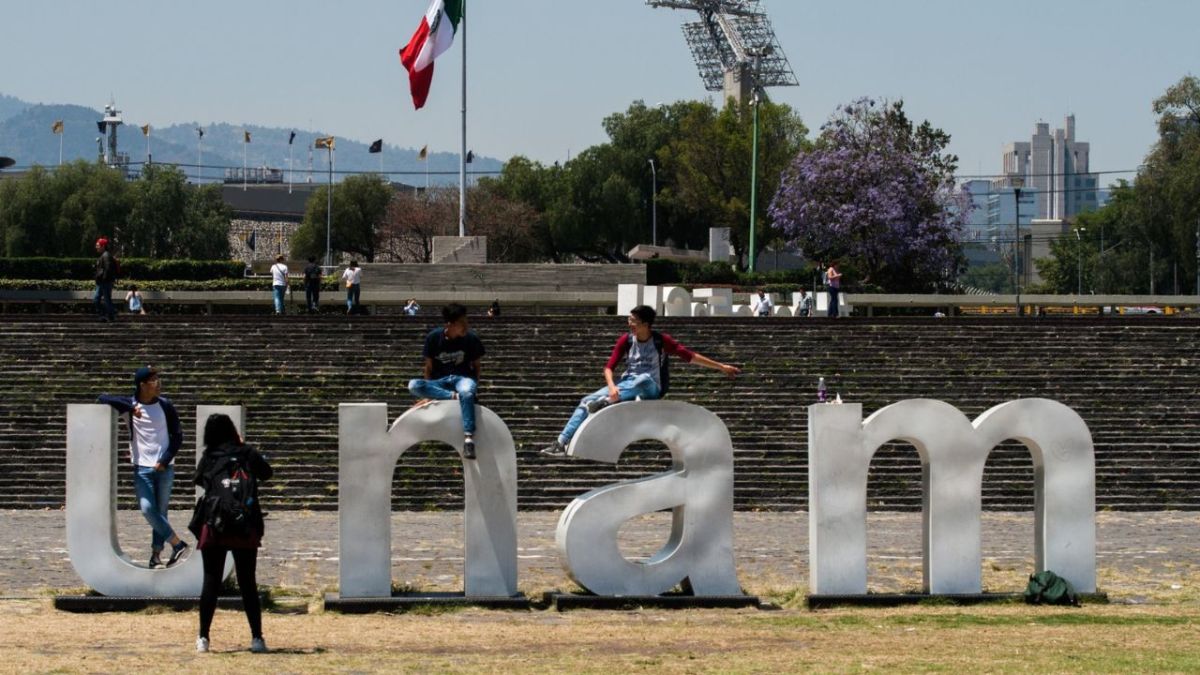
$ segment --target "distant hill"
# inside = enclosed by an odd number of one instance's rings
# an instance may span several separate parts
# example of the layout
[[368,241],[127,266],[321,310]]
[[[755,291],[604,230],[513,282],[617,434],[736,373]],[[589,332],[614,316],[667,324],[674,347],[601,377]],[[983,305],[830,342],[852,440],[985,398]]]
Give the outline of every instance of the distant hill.
[[0,121],[7,119],[28,108],[30,105],[16,98],[0,94]]
[[[59,138],[50,132],[55,120],[64,120],[63,161],[78,159],[95,160],[98,155],[96,122],[104,116],[100,110],[74,105],[54,105],[32,104],[0,93],[0,155],[16,158],[18,166],[58,164]],[[245,148],[247,165],[288,169],[288,139],[292,129],[221,123],[204,126],[203,158],[205,178],[214,178],[222,173],[221,167],[241,167],[243,162],[243,130],[251,132],[251,143]],[[309,147],[315,137],[333,135],[337,138],[334,166],[336,171],[380,171],[380,156],[367,153],[369,143],[342,138],[334,131],[309,132],[297,130],[293,150],[294,180],[300,182],[306,181],[309,164]],[[154,162],[195,165],[198,160],[196,123],[178,123],[171,126],[151,129],[150,149]],[[392,173],[391,180],[416,185],[424,185],[427,164],[417,158],[419,149],[385,144],[382,155],[384,172]],[[134,115],[122,113],[126,124],[119,130],[119,148],[137,163],[146,159],[146,142]],[[457,184],[459,154],[436,152],[429,155],[430,183],[434,185]],[[313,180],[322,183],[327,169],[326,150],[314,150],[312,156]],[[499,171],[504,163],[500,160],[476,155],[470,171]],[[184,167],[190,177],[197,175],[194,168]],[[453,175],[434,175],[442,170]]]

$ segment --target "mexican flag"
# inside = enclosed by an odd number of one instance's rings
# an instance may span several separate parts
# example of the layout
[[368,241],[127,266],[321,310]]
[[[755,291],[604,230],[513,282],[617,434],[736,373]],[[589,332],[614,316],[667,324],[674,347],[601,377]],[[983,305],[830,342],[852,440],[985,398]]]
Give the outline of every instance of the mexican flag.
[[406,47],[400,51],[401,62],[409,72],[411,92],[415,108],[419,109],[424,106],[429,92],[433,76],[435,59],[451,47],[463,14],[465,0],[433,0],[416,32]]

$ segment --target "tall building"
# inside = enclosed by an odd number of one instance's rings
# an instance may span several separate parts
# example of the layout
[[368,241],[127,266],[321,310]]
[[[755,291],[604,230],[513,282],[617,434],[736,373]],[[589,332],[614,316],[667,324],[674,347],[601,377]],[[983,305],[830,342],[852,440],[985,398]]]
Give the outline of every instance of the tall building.
[[1037,122],[1034,134],[1029,142],[1017,142],[1004,145],[1003,172],[1007,178],[998,181],[997,187],[1011,187],[1011,178],[1024,177],[1024,185],[1037,191],[1035,218],[1045,220],[1068,220],[1079,214],[1098,208],[1098,175],[1089,173],[1090,143],[1076,141],[1074,114],[1065,119],[1065,128],[1056,129],[1051,133],[1049,123]]

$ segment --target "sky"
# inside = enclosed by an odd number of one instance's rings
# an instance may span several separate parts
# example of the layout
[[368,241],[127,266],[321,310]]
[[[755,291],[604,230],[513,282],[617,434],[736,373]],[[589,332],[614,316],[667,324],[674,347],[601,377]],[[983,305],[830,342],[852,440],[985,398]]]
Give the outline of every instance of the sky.
[[[910,116],[949,131],[962,175],[999,173],[1003,143],[1029,139],[1038,120],[1059,128],[1068,112],[1077,115],[1077,139],[1090,142],[1092,171],[1135,170],[1156,138],[1151,101],[1186,74],[1200,74],[1200,1],[1174,0],[762,0],[800,85],[770,90],[770,97],[793,107],[814,133],[839,105],[863,96],[904,99]],[[113,96],[129,121],[163,126],[179,122],[254,124],[322,130],[364,142],[383,136],[389,144],[454,151],[459,145],[461,44],[437,62],[431,98],[424,110],[414,111],[398,52],[415,31],[429,0],[206,0],[188,3],[165,0],[3,0],[0,7],[5,33],[0,92],[38,103],[75,103],[100,108]],[[469,104],[469,145],[476,153],[503,159],[519,154],[551,164],[605,140],[601,120],[640,99],[649,104],[707,97],[679,27],[695,13],[647,7],[643,0],[468,0],[466,25]]]

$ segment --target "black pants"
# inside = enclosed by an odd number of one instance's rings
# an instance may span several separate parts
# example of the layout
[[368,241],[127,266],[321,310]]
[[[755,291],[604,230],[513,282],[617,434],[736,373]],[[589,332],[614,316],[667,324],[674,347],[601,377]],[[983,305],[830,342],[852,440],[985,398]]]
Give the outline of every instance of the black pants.
[[306,283],[305,289],[306,297],[306,303],[307,307],[310,311],[319,309],[320,289],[320,283]]
[[831,287],[828,288],[829,296],[829,303],[827,316],[831,318],[835,318],[839,317],[839,299],[840,289]]
[[202,592],[200,602],[200,637],[208,638],[223,580],[224,565],[228,552],[232,551],[234,559],[238,585],[241,591],[244,608],[253,638],[262,638],[261,609],[255,575],[256,571],[257,549],[231,549],[215,546],[209,546],[201,550],[204,574]]

